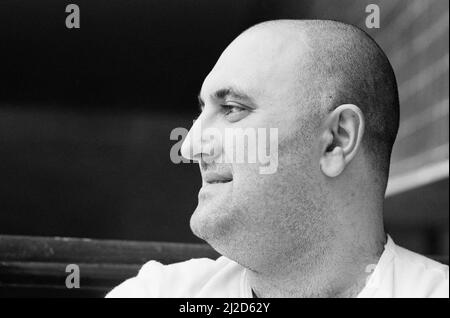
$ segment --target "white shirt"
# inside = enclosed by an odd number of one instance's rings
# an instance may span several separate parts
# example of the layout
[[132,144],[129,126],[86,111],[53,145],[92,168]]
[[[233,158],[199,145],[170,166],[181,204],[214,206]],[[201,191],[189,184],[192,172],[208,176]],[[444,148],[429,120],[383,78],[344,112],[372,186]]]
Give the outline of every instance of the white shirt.
[[[215,260],[205,258],[193,259],[183,262],[167,265],[154,261],[150,261],[143,266],[136,277],[127,280],[112,290],[106,297],[117,298],[131,297],[136,298],[146,297],[181,298],[216,298],[252,298],[252,291],[247,279],[247,270],[235,262],[223,256]],[[389,236],[384,251],[377,264],[372,267],[373,272],[367,281],[366,285],[357,297],[370,298],[440,297],[449,298],[449,267],[396,245]]]

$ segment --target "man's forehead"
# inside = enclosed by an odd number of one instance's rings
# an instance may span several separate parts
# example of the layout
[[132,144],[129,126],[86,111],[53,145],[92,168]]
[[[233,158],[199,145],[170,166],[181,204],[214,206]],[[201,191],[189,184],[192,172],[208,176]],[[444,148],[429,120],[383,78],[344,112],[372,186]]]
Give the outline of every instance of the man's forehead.
[[259,65],[259,69],[265,65],[279,64],[281,61],[290,62],[295,62],[295,58],[300,56],[310,48],[307,42],[306,37],[303,33],[293,34],[290,32],[274,32],[274,30],[249,31],[245,32],[238,37],[224,50],[217,63],[218,66],[225,65],[228,67],[231,65],[239,65],[240,62],[244,65]]
[[305,52],[310,49],[307,45],[303,45],[303,40],[295,44],[287,37],[283,39],[275,37],[271,35],[264,37],[262,33],[257,35],[241,36],[231,43],[222,54],[214,67],[204,81],[201,91],[202,94],[211,94],[218,90],[234,87],[242,92],[250,95],[260,93],[265,90],[275,88],[276,86],[292,84],[297,76],[297,72],[305,58]]

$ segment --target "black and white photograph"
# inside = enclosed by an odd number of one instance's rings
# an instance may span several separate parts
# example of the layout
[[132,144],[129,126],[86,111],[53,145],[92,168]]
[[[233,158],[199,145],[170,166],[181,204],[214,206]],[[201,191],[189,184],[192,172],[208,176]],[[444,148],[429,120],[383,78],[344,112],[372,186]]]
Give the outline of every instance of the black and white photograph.
[[200,317],[253,313],[277,313],[279,298],[449,298],[449,0],[0,0],[0,298],[99,298],[109,302],[113,298],[173,299],[166,309],[175,314],[193,313]]

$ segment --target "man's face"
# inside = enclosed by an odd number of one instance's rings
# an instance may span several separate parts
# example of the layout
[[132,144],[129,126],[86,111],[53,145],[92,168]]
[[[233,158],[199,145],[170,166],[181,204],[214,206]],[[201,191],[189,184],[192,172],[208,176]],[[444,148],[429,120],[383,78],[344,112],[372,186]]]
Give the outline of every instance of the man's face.
[[[309,48],[298,43],[294,50],[289,40],[278,38],[275,34],[256,32],[240,36],[227,48],[203,83],[200,94],[202,112],[192,128],[182,147],[182,155],[199,160],[203,183],[198,195],[198,205],[191,219],[191,228],[196,235],[205,240],[221,253],[249,267],[256,266],[269,257],[288,257],[294,248],[298,248],[299,235],[306,250],[320,223],[316,214],[317,202],[313,195],[316,191],[318,166],[314,129],[310,124],[311,109],[313,101],[308,85],[303,79],[302,68],[307,62],[303,55]],[[265,143],[266,153],[277,152],[278,160],[275,172],[263,174],[260,168],[268,164],[248,160],[247,153],[258,149],[258,144],[245,143],[246,161],[237,163],[235,144],[225,145],[216,138],[211,139],[206,130],[215,128],[222,136],[226,136],[226,129],[254,129],[260,146]],[[278,135],[276,148],[269,144],[270,128],[276,128]],[[266,136],[261,135],[262,129],[266,131]],[[214,153],[204,150],[214,148]]]

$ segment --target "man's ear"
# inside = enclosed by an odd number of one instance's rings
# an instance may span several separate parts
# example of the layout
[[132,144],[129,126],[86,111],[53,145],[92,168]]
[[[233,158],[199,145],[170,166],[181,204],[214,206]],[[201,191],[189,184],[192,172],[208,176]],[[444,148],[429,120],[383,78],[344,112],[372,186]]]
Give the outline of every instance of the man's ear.
[[345,167],[354,157],[359,149],[364,132],[365,126],[364,117],[360,108],[352,104],[345,104],[339,106],[329,114],[322,128],[322,134],[320,140],[320,166],[323,173],[329,177],[335,177],[341,174]]

